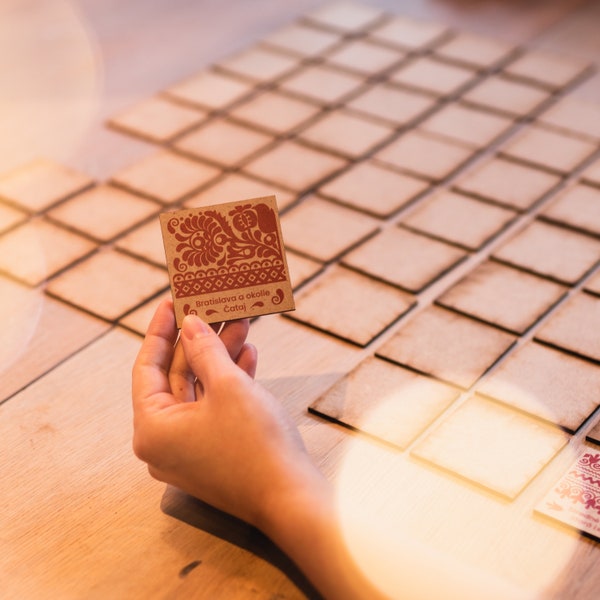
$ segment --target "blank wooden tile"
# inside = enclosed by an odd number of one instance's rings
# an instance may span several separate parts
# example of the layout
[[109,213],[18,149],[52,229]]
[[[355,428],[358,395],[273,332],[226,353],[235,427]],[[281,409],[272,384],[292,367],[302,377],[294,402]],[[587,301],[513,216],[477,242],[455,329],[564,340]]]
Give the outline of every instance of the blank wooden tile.
[[541,170],[535,169],[497,157],[493,157],[474,170],[466,174],[455,183],[455,188],[521,211],[527,210],[561,181],[560,177]]
[[[322,275],[309,287],[296,296],[296,310],[285,315],[361,346],[365,346],[403,314],[414,304],[414,298],[408,294],[388,285],[341,267],[335,267]],[[372,310],[375,305],[378,310]]]
[[163,300],[171,298],[171,291],[169,289],[159,295],[141,306],[141,307],[128,314],[120,320],[120,324],[141,335],[145,335],[149,324],[158,306]]
[[556,310],[536,333],[536,339],[543,341],[593,360],[600,361],[600,337],[598,333],[600,329],[600,298],[584,293],[578,293],[569,299]]
[[288,250],[286,256],[292,287],[296,289],[319,272],[323,268],[323,264],[319,262]]
[[600,387],[600,367],[565,353],[534,342],[529,342],[512,354],[488,377],[478,387],[478,391],[513,407],[556,424],[571,432],[575,432],[600,403],[597,391]]
[[160,266],[166,267],[165,254],[159,219],[155,218],[136,228],[121,238],[116,243],[117,247],[139,257],[143,258]]
[[459,32],[452,37],[449,41],[443,43],[436,47],[435,52],[445,58],[461,63],[465,64],[473,68],[488,68],[493,66],[506,59],[514,50],[514,46],[505,41],[466,32]]
[[217,168],[184,157],[168,151],[161,151],[137,162],[125,168],[113,175],[112,181],[135,192],[143,194],[167,204],[174,203],[216,177],[220,172]]
[[282,231],[286,246],[292,249],[322,261],[330,261],[377,230],[378,222],[356,211],[340,206],[312,195],[282,216],[281,221]]
[[297,68],[299,63],[297,59],[277,52],[273,52],[266,48],[256,47],[244,51],[232,57],[218,63],[218,67],[239,76],[244,77],[256,82],[265,82],[277,79]]
[[327,62],[335,66],[354,71],[366,76],[371,76],[391,67],[402,59],[406,54],[400,50],[390,48],[374,44],[362,39],[352,40],[327,54],[325,58]]
[[345,32],[353,32],[369,26],[378,21],[385,14],[380,10],[374,7],[352,2],[334,2],[309,13],[306,18],[321,25]]
[[446,34],[448,30],[444,25],[432,22],[418,20],[406,17],[395,16],[372,30],[371,34],[375,39],[410,50],[419,49],[429,46],[441,40]]
[[591,278],[586,281],[584,288],[588,291],[600,296],[600,271],[597,271]]
[[558,284],[489,260],[478,267],[439,298],[437,302],[442,305],[508,330],[521,334],[532,325],[555,304],[559,301],[566,292],[566,288]]
[[262,155],[245,166],[244,170],[249,173],[265,180],[274,182],[284,187],[298,192],[309,189],[314,185],[342,168],[347,164],[344,160],[291,141],[287,141]]
[[279,30],[263,38],[263,43],[302,57],[306,57],[318,55],[330,49],[340,42],[341,36],[337,33],[315,28],[308,25],[296,23]]
[[49,212],[51,218],[80,231],[100,241],[108,241],[153,214],[158,213],[160,206],[154,202],[109,185],[99,185],[68,200]]
[[587,432],[586,437],[587,440],[593,441],[599,444],[600,444],[600,422],[597,422],[592,428],[592,429]]
[[381,347],[377,351],[377,355],[381,356],[465,388],[472,386],[485,371],[494,364],[503,353],[507,351],[516,338],[512,335],[469,318],[436,306],[431,306],[415,316]]
[[419,179],[382,167],[371,161],[365,161],[357,164],[320,188],[319,193],[379,217],[387,217],[407,204],[428,189],[429,184]]
[[402,224],[408,227],[456,244],[471,250],[477,250],[497,234],[515,218],[515,213],[508,209],[494,206],[454,192],[444,191],[421,202],[416,209],[402,219]]
[[595,185],[600,186],[600,160],[597,160],[584,170],[582,174],[582,178],[587,182]]
[[515,411],[496,402],[478,397],[469,400],[444,420],[415,447],[413,454],[457,475],[498,493],[513,500],[567,442],[567,436],[557,428]]
[[24,221],[28,215],[24,212],[14,207],[0,203],[0,233],[5,231]]
[[437,181],[444,179],[456,171],[473,156],[473,150],[464,146],[432,136],[424,132],[414,130],[404,134],[377,153],[375,158],[385,164]]
[[366,241],[345,256],[342,261],[346,265],[414,293],[420,291],[466,256],[465,252],[456,248],[406,230],[394,227],[385,231]]
[[179,150],[210,162],[214,162],[225,167],[233,167],[242,162],[273,141],[271,136],[228,121],[217,119],[181,137],[175,142],[174,147]]
[[376,358],[368,358],[350,373],[343,378],[310,407],[312,411],[373,436],[404,449],[457,398],[458,394],[457,389]]
[[130,257],[115,250],[109,250],[97,253],[56,278],[48,285],[47,290],[52,294],[108,320],[116,320],[126,312],[134,308],[150,297],[167,288],[168,278],[166,270]]
[[0,239],[0,270],[32,286],[37,285],[93,250],[96,247],[94,243],[76,234],[41,219],[34,219],[4,234]]
[[556,104],[542,114],[538,119],[547,125],[563,130],[569,133],[573,133],[591,138],[596,141],[600,141],[600,104],[594,103],[571,97],[564,97]]
[[502,149],[503,153],[511,157],[564,174],[568,173],[574,169],[592,154],[596,150],[596,146],[590,142],[537,126],[532,125],[520,133]]
[[32,212],[41,211],[58,202],[90,186],[93,182],[89,176],[50,160],[38,159],[1,176],[0,177],[0,198]]
[[206,117],[206,112],[202,109],[187,107],[172,101],[165,97],[154,97],[143,101],[127,109],[109,120],[109,125],[125,132],[145,138],[155,142],[167,142],[179,134],[201,123]]

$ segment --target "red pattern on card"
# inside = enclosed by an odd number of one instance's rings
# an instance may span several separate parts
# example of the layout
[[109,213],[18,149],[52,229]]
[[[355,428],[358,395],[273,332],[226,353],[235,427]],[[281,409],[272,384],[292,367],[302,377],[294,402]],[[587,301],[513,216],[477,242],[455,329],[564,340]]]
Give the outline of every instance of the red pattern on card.
[[554,490],[561,498],[570,500],[574,504],[580,504],[584,505],[586,509],[593,509],[600,515],[600,454],[585,453],[579,459],[576,464],[575,468],[570,471],[566,480],[562,481]]

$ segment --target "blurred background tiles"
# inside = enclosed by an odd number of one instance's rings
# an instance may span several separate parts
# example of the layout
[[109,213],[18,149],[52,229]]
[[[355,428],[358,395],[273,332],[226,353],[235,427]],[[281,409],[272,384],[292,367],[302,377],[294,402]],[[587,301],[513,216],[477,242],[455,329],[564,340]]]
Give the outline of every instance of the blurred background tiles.
[[125,235],[118,239],[115,243],[116,247],[129,253],[162,267],[166,267],[166,259],[159,220],[154,218],[131,230]]
[[571,227],[600,237],[600,189],[583,184],[577,184],[566,189],[555,198],[541,214],[542,218]]
[[437,46],[434,51],[440,56],[475,69],[493,68],[510,57],[514,51],[514,47],[508,42],[467,32],[458,32],[447,41]]

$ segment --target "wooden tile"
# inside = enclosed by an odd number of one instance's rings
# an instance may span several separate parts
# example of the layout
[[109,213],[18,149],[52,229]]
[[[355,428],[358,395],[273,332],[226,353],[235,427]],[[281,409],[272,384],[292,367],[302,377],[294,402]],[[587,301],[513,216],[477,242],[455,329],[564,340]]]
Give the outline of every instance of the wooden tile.
[[310,142],[327,150],[331,150],[349,158],[358,158],[368,152],[381,143],[393,133],[392,129],[388,126],[356,116],[351,113],[338,110],[325,115],[314,124],[301,132],[299,137],[304,140]]
[[598,421],[593,427],[592,429],[588,431],[586,435],[586,439],[598,443],[596,444],[600,444],[600,421]]
[[600,241],[584,235],[559,227],[539,221],[534,221],[507,241],[494,252],[493,257],[498,260],[520,267],[551,278],[563,283],[573,285],[595,266],[600,260]]
[[282,216],[281,221],[283,236],[286,246],[310,257],[323,261],[328,261],[332,260],[377,230],[378,222],[360,213],[313,196],[305,200]]
[[586,290],[600,296],[600,271],[598,271],[588,280],[586,282],[584,286]]
[[488,145],[508,130],[513,124],[512,119],[456,104],[450,104],[440,110],[421,124],[421,129],[436,134],[479,148]]
[[326,55],[325,61],[335,66],[354,71],[366,76],[371,76],[389,68],[404,58],[405,53],[399,50],[386,47],[374,44],[362,39],[352,40]]
[[428,189],[429,184],[419,179],[383,167],[371,161],[365,161],[357,164],[320,188],[319,193],[364,211],[378,217],[387,217],[403,207]]
[[381,347],[377,351],[377,355],[410,367],[438,378],[458,385],[464,388],[469,388],[505,353],[515,340],[514,336],[469,318],[436,306],[431,306],[415,316]]
[[574,133],[591,139],[597,142],[600,141],[600,104],[594,103],[571,97],[562,97],[559,102],[543,113],[539,118],[540,121],[549,126],[555,127],[568,133]]
[[406,124],[424,115],[434,105],[435,100],[428,96],[413,92],[402,90],[393,86],[384,84],[369,87],[366,91],[349,102],[347,106],[352,109],[396,126]]
[[582,178],[587,182],[595,185],[600,186],[600,160],[595,160],[582,174]]
[[406,133],[376,154],[375,158],[385,164],[437,181],[444,179],[459,169],[473,156],[473,150],[461,145],[432,136],[417,130]]
[[536,339],[543,341],[593,360],[600,361],[600,337],[598,333],[600,326],[600,298],[584,293],[578,293],[568,300],[556,310],[536,333]]
[[167,142],[181,133],[201,123],[206,117],[206,112],[201,109],[187,107],[171,101],[167,98],[153,97],[127,109],[109,120],[109,125],[125,132],[156,142]]
[[376,358],[368,358],[336,384],[310,407],[311,411],[317,413],[404,449],[458,397],[458,391],[454,388]]
[[489,68],[508,58],[514,50],[514,46],[505,41],[466,32],[459,32],[453,36],[450,40],[436,47],[435,52],[443,57],[469,66],[473,68]]
[[168,279],[166,270],[130,257],[115,250],[108,250],[99,252],[51,281],[47,288],[48,292],[105,319],[112,321],[118,318],[168,286]]
[[314,260],[298,254],[292,251],[287,251],[286,253],[289,271],[293,289],[297,288],[314,276],[323,269],[323,264]]
[[34,219],[4,234],[0,239],[0,270],[32,286],[36,286],[96,248],[94,243],[76,234],[41,219]]
[[585,160],[596,150],[596,146],[590,142],[537,126],[532,125],[520,133],[502,149],[502,153],[511,157],[563,174],[569,173]]
[[377,8],[354,2],[335,2],[308,13],[307,18],[311,21],[313,21],[320,25],[346,32],[352,32],[362,29],[371,25],[378,21],[385,14]]
[[341,36],[337,33],[315,28],[308,25],[296,23],[279,30],[263,38],[263,43],[302,57],[307,57],[319,55],[339,43]]
[[564,287],[558,284],[495,262],[488,261],[479,266],[437,300],[439,304],[516,333],[522,334],[555,304],[559,301],[566,291]]
[[158,212],[160,207],[154,202],[109,185],[99,185],[68,200],[49,212],[51,218],[88,235],[100,241],[109,241],[125,230],[130,228],[151,215]]
[[495,236],[515,218],[516,213],[507,209],[490,205],[460,194],[448,191],[443,191],[421,202],[417,208],[402,219],[402,224],[408,227],[453,243],[471,250],[477,250]]
[[273,141],[273,137],[234,123],[221,119],[217,119],[181,137],[174,143],[174,147],[178,150],[209,162],[213,162],[225,167],[233,167],[242,162]]
[[[250,174],[278,184],[288,189],[299,192],[308,190],[314,185],[339,170],[347,164],[344,160],[291,141],[287,141],[262,155],[244,167],[244,171]],[[290,169],[291,164],[294,168]]]
[[492,401],[478,396],[467,401],[442,422],[417,445],[413,452],[416,456],[513,500],[566,443],[566,435],[558,429]]
[[571,432],[575,432],[600,403],[597,391],[600,387],[600,368],[587,361],[575,357],[534,342],[529,342],[512,354],[487,378],[478,387],[478,391],[513,407],[558,425]]
[[560,177],[540,170],[534,169],[497,157],[493,157],[474,170],[468,173],[456,182],[455,186],[458,190],[466,192],[521,211],[527,210],[561,181]]
[[14,207],[0,203],[0,233],[1,233],[23,222],[27,217],[28,214]]
[[125,168],[113,175],[112,181],[126,188],[158,200],[166,204],[174,203],[193,191],[217,177],[219,170],[212,166],[197,162],[165,150],[147,157]]
[[58,202],[92,185],[93,181],[88,176],[50,160],[40,159],[27,164],[1,176],[0,177],[0,199],[7,201],[27,210],[33,212],[41,211]]
[[466,253],[456,248],[406,230],[394,227],[386,230],[363,243],[344,257],[342,262],[346,265],[414,293],[419,292],[465,257]]
[[432,22],[413,19],[407,17],[395,16],[381,25],[372,30],[371,34],[375,39],[410,50],[420,49],[431,45],[441,40],[447,33],[447,29],[444,25]]
[[166,95],[207,109],[216,110],[223,109],[247,95],[253,90],[253,85],[221,73],[206,70],[165,90]]
[[[415,300],[410,295],[393,287],[341,267],[337,266],[322,275],[309,287],[296,296],[296,311],[285,315],[364,347],[403,314],[413,306]],[[373,306],[377,306],[377,310],[373,311]]]
[[248,50],[244,50],[238,54],[218,63],[217,67],[238,76],[240,76],[259,83],[268,82],[279,78],[297,68],[299,64],[298,59],[272,51],[268,48],[262,47],[255,47]]
[[120,239],[116,243],[117,247],[139,257],[147,260],[161,267],[166,267],[164,249],[160,227],[159,219],[157,217],[136,228]]
[[168,289],[146,303],[137,309],[128,314],[119,321],[120,324],[141,335],[145,335],[149,324],[158,306],[163,300],[171,298],[171,291]]

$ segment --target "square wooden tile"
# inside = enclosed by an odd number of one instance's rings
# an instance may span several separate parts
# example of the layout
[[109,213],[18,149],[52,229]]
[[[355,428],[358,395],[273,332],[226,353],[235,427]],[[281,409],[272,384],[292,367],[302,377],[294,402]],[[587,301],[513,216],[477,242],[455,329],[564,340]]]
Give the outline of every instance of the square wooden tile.
[[120,249],[149,261],[159,266],[166,267],[165,253],[159,219],[157,216],[146,223],[136,228],[121,238],[116,242],[116,246]]
[[277,48],[301,57],[309,57],[319,55],[332,48],[340,42],[341,38],[339,33],[318,29],[307,24],[296,23],[285,27],[263,38],[263,43]]
[[207,161],[217,163],[218,165],[231,168],[247,159],[273,141],[273,137],[223,119],[217,119],[181,137],[174,143],[174,147],[178,150]]
[[600,444],[600,422],[599,420],[592,428],[592,429],[587,432],[586,437],[587,440],[592,441],[598,444]]
[[375,39],[410,50],[422,49],[442,40],[448,32],[447,28],[441,24],[428,21],[424,21],[401,16],[395,16],[378,26],[372,29],[371,34]]
[[378,222],[356,211],[335,204],[326,200],[313,196],[306,199],[282,216],[281,223],[283,237],[286,246],[310,257],[323,261],[331,261],[376,231],[378,227]]
[[496,259],[551,278],[563,283],[573,285],[587,273],[593,269],[600,259],[600,241],[593,238],[539,221],[534,221],[498,248],[492,256]]
[[84,174],[50,160],[39,159],[0,176],[0,199],[4,200],[28,211],[33,212],[41,211],[66,198],[92,185],[92,179]]
[[147,157],[125,168],[113,175],[112,181],[132,191],[148,196],[166,204],[174,203],[217,177],[220,171],[215,167],[192,160],[168,151],[164,150]]
[[376,358],[368,358],[336,384],[310,407],[311,411],[373,436],[404,449],[458,397],[458,391],[454,388]]
[[106,242],[153,214],[159,212],[160,206],[152,201],[130,193],[110,185],[99,185],[70,199],[51,210],[48,214],[52,219],[84,233],[100,241]]
[[158,306],[163,300],[171,298],[171,291],[168,289],[143,305],[139,308],[129,313],[119,321],[120,324],[141,335],[145,335],[149,324]]
[[502,153],[525,162],[563,174],[569,173],[590,156],[598,148],[590,142],[537,126],[532,125],[521,132],[502,149]]
[[467,65],[472,68],[490,68],[507,59],[514,51],[514,46],[506,41],[465,32],[459,32],[446,42],[439,45],[435,48],[435,53],[447,59],[463,64]]
[[0,233],[1,233],[23,222],[29,216],[25,212],[7,204],[0,203]]
[[247,78],[252,81],[261,83],[275,80],[292,71],[297,68],[299,64],[299,60],[294,57],[287,56],[264,47],[255,47],[248,50],[245,50],[238,54],[218,63],[218,67],[235,75]]
[[432,136],[424,132],[414,130],[406,133],[375,154],[375,159],[387,165],[436,181],[443,180],[461,168],[473,155],[474,151],[464,146]]
[[367,40],[360,39],[356,40],[352,40],[332,51],[325,56],[325,61],[337,67],[354,71],[365,76],[372,76],[381,72],[391,67],[397,63],[405,57],[405,53],[398,49],[391,48],[371,43]]
[[557,428],[515,411],[496,402],[479,397],[473,397],[444,420],[415,447],[413,454],[442,468],[498,493],[513,500],[568,441],[566,435]]
[[587,293],[577,293],[556,310],[536,333],[536,339],[543,341],[593,360],[600,361],[600,337],[598,333],[600,326],[600,299]]
[[521,211],[527,210],[558,184],[562,180],[559,176],[497,157],[492,157],[474,170],[469,172],[454,184],[457,189],[506,206]]
[[58,226],[41,219],[35,219],[11,230],[0,237],[0,270],[32,286],[36,286],[93,250],[96,245],[89,240]]
[[436,300],[439,304],[516,333],[522,334],[561,299],[568,289],[561,285],[489,260],[479,266]]
[[299,192],[305,191],[342,168],[348,163],[342,159],[307,147],[292,141],[286,141],[255,159],[244,167],[245,172],[268,181],[272,181],[288,189]]
[[354,32],[372,25],[382,18],[385,13],[377,8],[354,2],[337,2],[327,4],[323,7],[309,13],[306,16],[309,20],[326,27],[336,29],[345,32]]
[[571,432],[575,432],[600,403],[597,391],[600,387],[600,367],[565,353],[534,342],[529,342],[512,354],[488,377],[478,387],[478,391],[513,407],[556,424]]
[[600,160],[595,160],[582,174],[582,178],[587,182],[594,185],[600,186]]
[[149,298],[168,287],[168,278],[166,270],[128,256],[116,250],[100,251],[51,281],[46,289],[49,293],[110,321],[114,321]]
[[539,118],[540,121],[549,126],[558,128],[569,133],[574,133],[591,139],[597,142],[600,141],[600,104],[594,103],[571,97],[563,97],[553,106],[542,114]]
[[600,295],[600,271],[597,271],[591,278],[586,281],[584,288],[588,291],[597,295]]
[[365,346],[413,306],[415,301],[412,296],[391,286],[341,267],[336,266],[322,275],[306,289],[296,296],[296,310],[286,316],[361,346]]
[[515,340],[513,335],[458,314],[436,306],[431,306],[415,316],[405,324],[382,346],[377,350],[377,355],[466,388],[470,387],[505,353]]
[[516,213],[508,209],[491,205],[463,195],[448,191],[443,191],[423,201],[401,221],[404,226],[453,243],[470,250],[477,250],[504,229],[515,217]]
[[132,134],[156,142],[167,142],[183,132],[200,124],[206,117],[206,111],[202,109],[187,107],[172,101],[165,97],[154,97],[143,101],[127,109],[109,120],[108,124],[112,127],[127,133]]
[[365,161],[357,164],[320,188],[319,193],[343,203],[371,214],[377,217],[386,218],[425,192],[430,187],[427,182],[392,170],[379,165],[371,161]]
[[315,276],[323,267],[322,263],[288,250],[286,253],[288,268],[293,289],[296,289],[308,280]]
[[358,158],[367,153],[393,134],[393,129],[378,122],[371,121],[342,110],[337,110],[325,115],[312,125],[302,131],[298,137],[306,141],[349,158]]
[[343,264],[414,293],[418,293],[465,257],[466,253],[456,248],[404,229],[393,227],[364,242],[343,258]]

